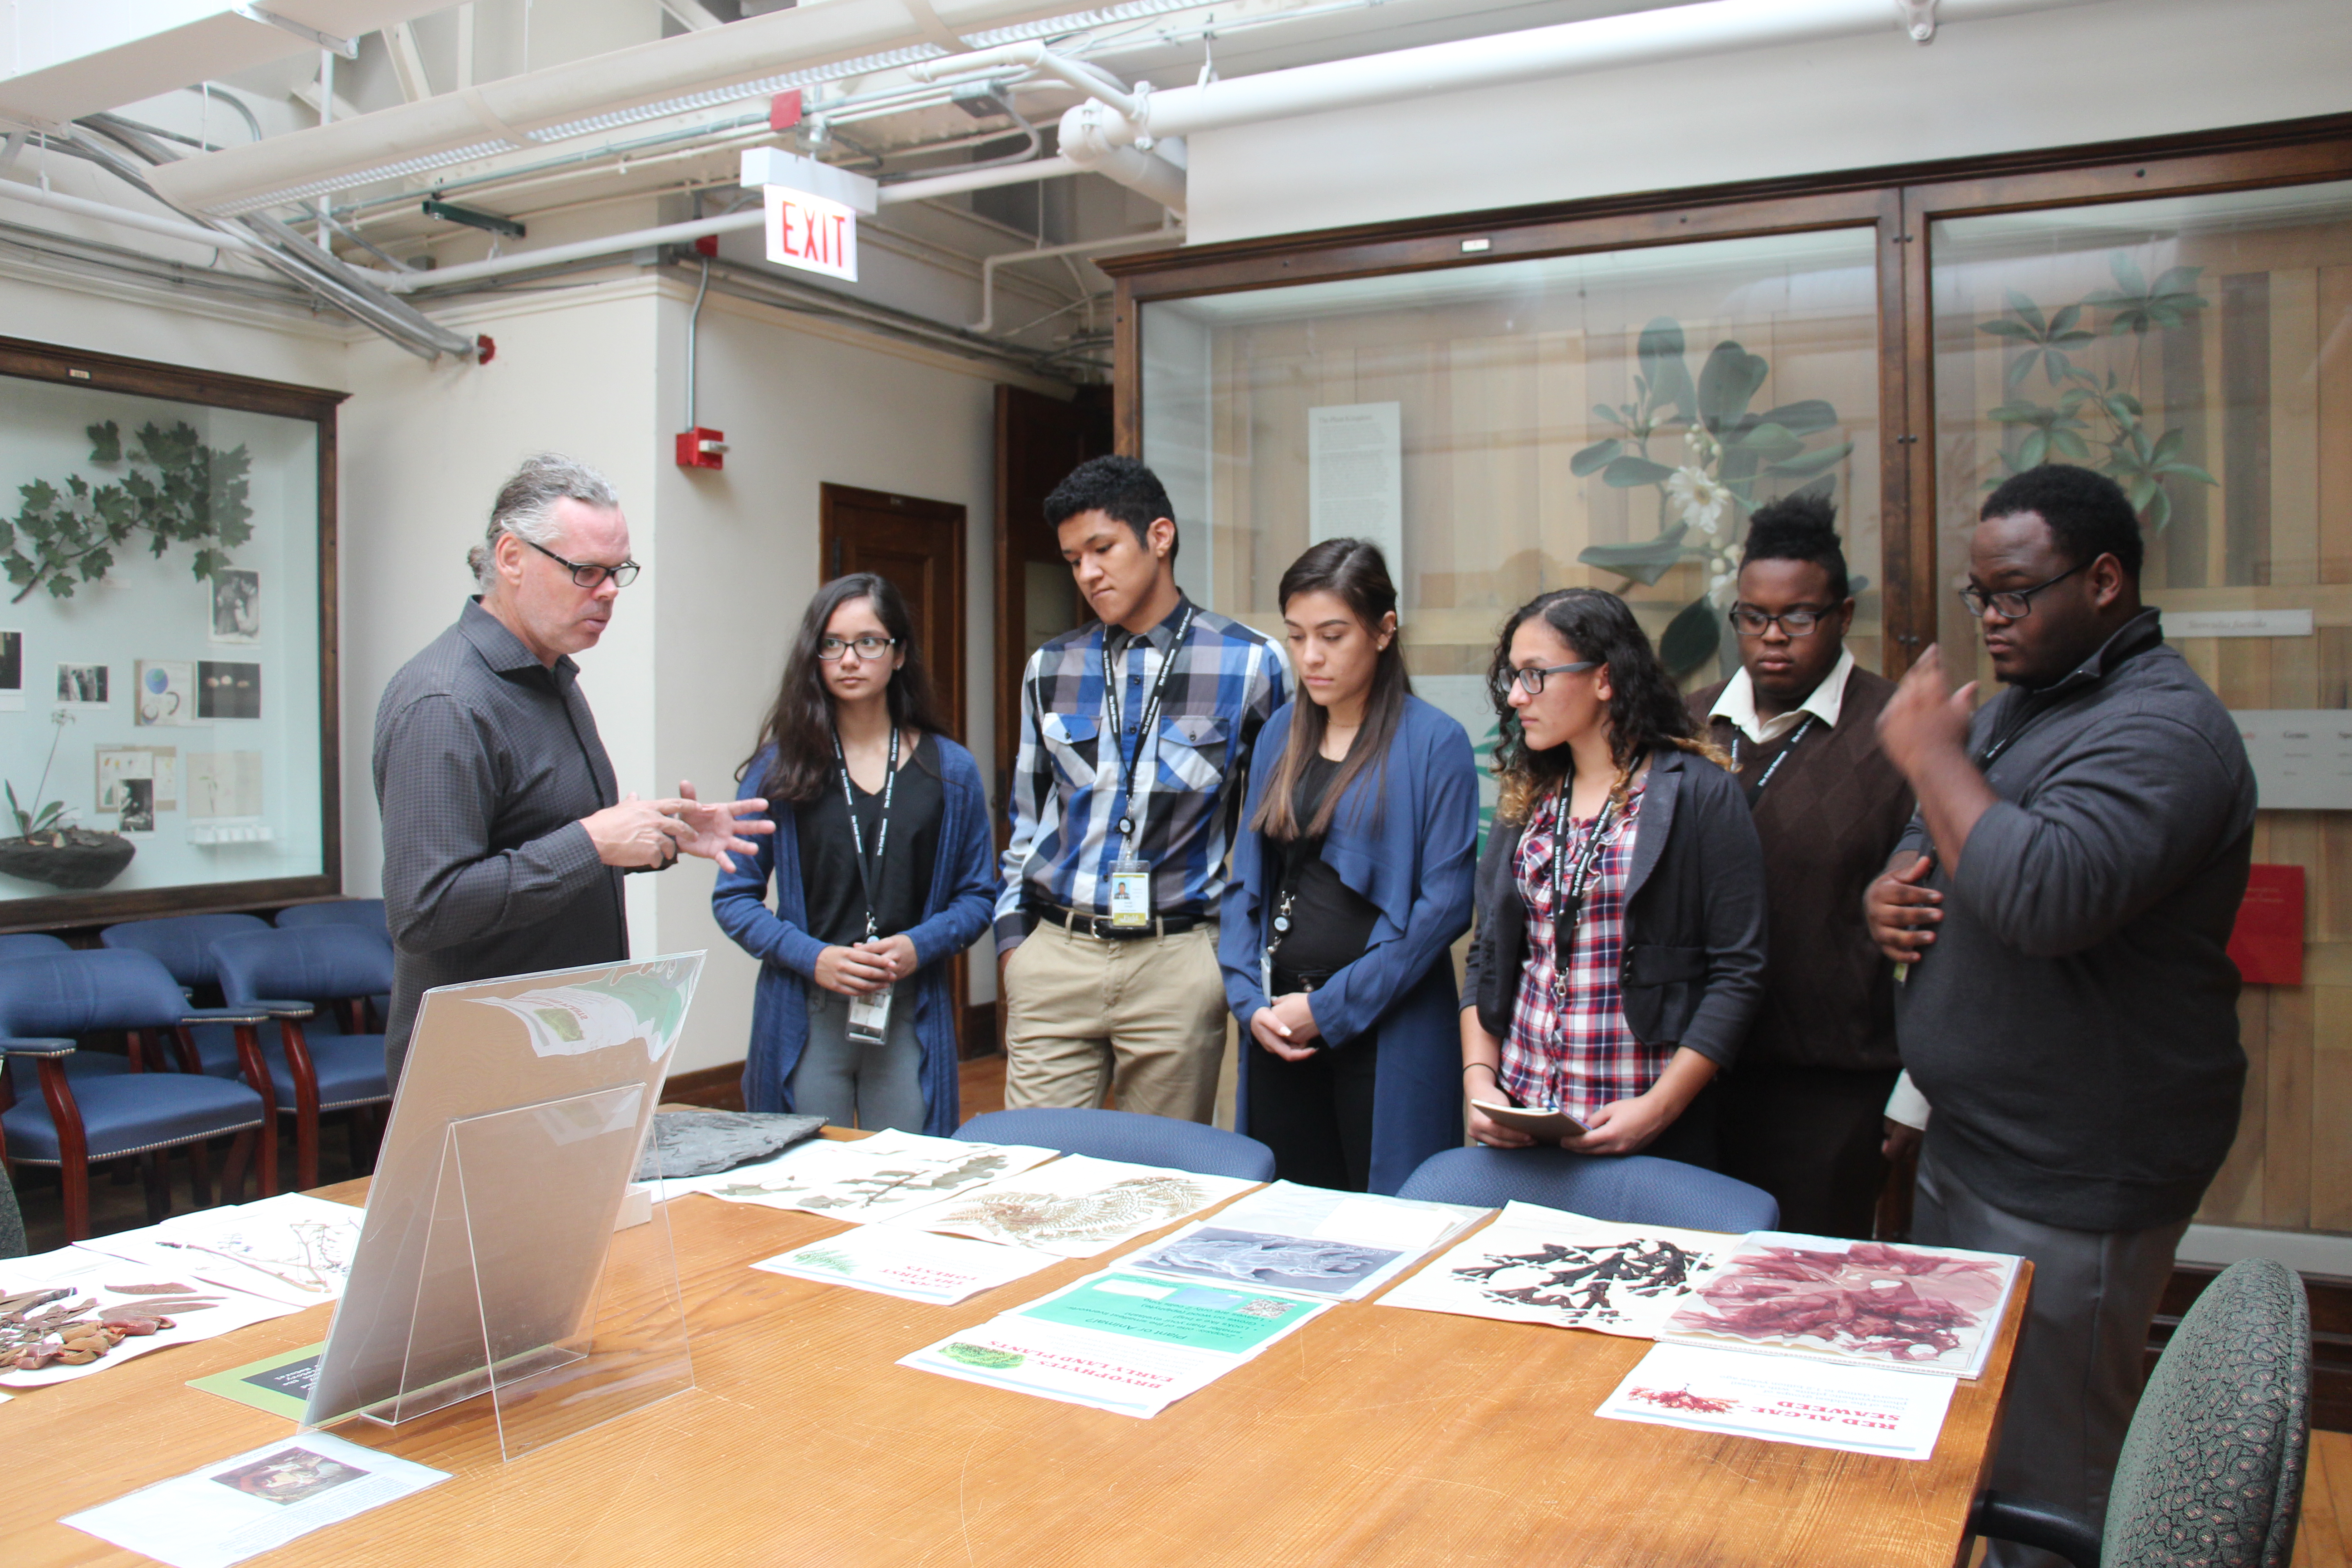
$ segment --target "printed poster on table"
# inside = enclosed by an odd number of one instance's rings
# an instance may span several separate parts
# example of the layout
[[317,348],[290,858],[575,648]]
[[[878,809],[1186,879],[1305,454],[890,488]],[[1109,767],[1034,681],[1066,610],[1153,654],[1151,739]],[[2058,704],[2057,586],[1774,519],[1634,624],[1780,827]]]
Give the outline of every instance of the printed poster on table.
[[1244,1180],[1071,1155],[1037,1169],[1007,1177],[918,1214],[907,1222],[925,1228],[1042,1250],[1065,1257],[1091,1257],[1187,1216],[1256,1184]]
[[1661,1337],[1973,1378],[1982,1372],[2021,1261],[2014,1257],[1923,1246],[1843,1240],[1771,1232],[1749,1233],[1668,1320]]
[[1122,1267],[1174,1278],[1269,1288],[1339,1300],[1358,1300],[1377,1290],[1443,1242],[1491,1211],[1474,1207],[1337,1192],[1280,1182],[1236,1200],[1210,1221],[1196,1222],[1121,1259]]
[[82,1245],[161,1271],[158,1279],[188,1276],[299,1307],[339,1300],[346,1285],[364,1210],[300,1194],[287,1194],[238,1205],[223,1206],[173,1217],[158,1226],[97,1237]]
[[37,1386],[93,1375],[148,1352],[204,1340],[296,1311],[297,1307],[202,1281],[192,1271],[160,1275],[129,1260],[75,1246],[48,1253],[0,1262],[0,1384],[15,1387]]
[[308,1432],[278,1440],[184,1475],[151,1485],[110,1502],[65,1517],[60,1522],[178,1568],[224,1568],[447,1479],[449,1475],[318,1432]]
[[871,1225],[860,1226],[751,1266],[768,1272],[937,1304],[952,1305],[985,1290],[1025,1278],[1059,1261],[1050,1254],[931,1233],[909,1226]]
[[1495,1224],[1476,1233],[1381,1299],[1388,1306],[1592,1330],[1633,1337],[1655,1338],[1670,1314],[1691,1299],[1694,1285],[1735,1245],[1734,1238],[1719,1234],[1610,1222],[1514,1201]]
[[711,1174],[668,1180],[662,1184],[667,1194],[698,1192],[728,1201],[803,1211],[862,1223],[883,1220],[927,1207],[1003,1176],[1017,1173],[1055,1157],[1053,1150],[965,1142],[886,1130],[860,1141],[809,1139],[764,1162]]
[[1912,1460],[1931,1458],[1956,1384],[1953,1378],[1663,1342],[1645,1355],[1595,1413],[1601,1417]]

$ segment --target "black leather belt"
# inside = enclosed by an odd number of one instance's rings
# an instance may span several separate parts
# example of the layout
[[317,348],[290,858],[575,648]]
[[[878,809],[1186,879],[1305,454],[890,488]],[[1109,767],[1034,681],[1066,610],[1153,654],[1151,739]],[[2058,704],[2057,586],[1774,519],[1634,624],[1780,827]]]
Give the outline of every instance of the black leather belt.
[[1179,914],[1155,917],[1150,925],[1139,927],[1114,927],[1111,916],[1075,910],[1045,902],[1032,902],[1028,909],[1042,920],[1065,927],[1075,933],[1108,941],[1139,940],[1182,933],[1211,922],[1209,917],[1197,914]]

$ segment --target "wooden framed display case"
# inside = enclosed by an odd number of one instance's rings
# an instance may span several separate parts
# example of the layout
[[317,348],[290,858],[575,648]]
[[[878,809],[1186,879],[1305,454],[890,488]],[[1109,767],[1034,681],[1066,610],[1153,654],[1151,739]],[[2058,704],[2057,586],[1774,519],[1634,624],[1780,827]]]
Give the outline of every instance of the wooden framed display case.
[[155,915],[274,906],[341,894],[340,694],[337,672],[336,410],[344,394],[0,338],[0,484],[14,510],[0,516],[0,771],[16,803],[0,816],[0,931],[84,925]]

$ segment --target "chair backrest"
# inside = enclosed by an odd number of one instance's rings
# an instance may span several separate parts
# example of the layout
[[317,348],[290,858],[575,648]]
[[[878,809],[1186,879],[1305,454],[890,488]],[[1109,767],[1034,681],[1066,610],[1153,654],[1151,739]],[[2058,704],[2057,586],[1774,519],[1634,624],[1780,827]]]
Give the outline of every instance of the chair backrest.
[[1489,1207],[1517,1200],[1611,1221],[1737,1233],[1776,1227],[1780,1220],[1777,1202],[1763,1189],[1680,1162],[1640,1155],[1615,1157],[1578,1154],[1556,1148],[1502,1150],[1480,1146],[1446,1150],[1425,1160],[1400,1187],[1399,1197]]
[[176,1026],[188,1008],[179,984],[158,960],[145,952],[100,950],[31,955],[0,966],[0,1035],[18,1038],[72,1038],[100,1030],[141,1030]]
[[61,939],[44,933],[18,933],[0,935],[0,962],[26,956],[42,955],[72,951],[69,945]]
[[225,999],[232,1007],[265,1000],[333,1001],[379,994],[392,988],[393,951],[388,943],[360,929],[341,923],[285,929],[270,929],[224,938],[214,944],[214,956]]
[[279,911],[274,920],[280,930],[323,925],[346,925],[367,931],[390,941],[384,900],[380,899],[349,899],[327,902],[292,906]]
[[1027,1109],[982,1114],[964,1123],[953,1136],[963,1141],[1023,1144],[1102,1158],[1261,1182],[1273,1180],[1276,1165],[1271,1150],[1259,1142],[1232,1131],[1162,1117],[1115,1110]]
[[101,931],[100,940],[106,949],[145,952],[159,960],[181,985],[193,987],[213,984],[217,979],[211,955],[211,944],[220,938],[269,929],[258,916],[238,913],[216,913],[160,918],[118,924]]
[[2307,1299],[2300,1277],[2278,1262],[2256,1258],[2231,1265],[2207,1287],[2172,1334],[2139,1402],[2121,1452],[2109,1499],[2102,1562],[2115,1565],[2194,1560],[2221,1568],[2287,1568],[2293,1551],[2304,1481],[2310,1420],[2311,1338]]

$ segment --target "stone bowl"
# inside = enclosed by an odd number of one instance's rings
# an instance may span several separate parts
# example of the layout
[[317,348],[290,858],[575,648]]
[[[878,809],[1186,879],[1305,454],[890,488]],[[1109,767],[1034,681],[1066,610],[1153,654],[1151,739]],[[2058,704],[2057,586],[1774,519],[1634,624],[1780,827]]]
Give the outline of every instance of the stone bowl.
[[0,839],[0,873],[44,883],[67,890],[90,890],[107,886],[127,868],[135,855],[135,845],[121,835],[68,828],[62,833],[63,843],[55,842],[58,836],[46,833],[32,840],[22,837]]

